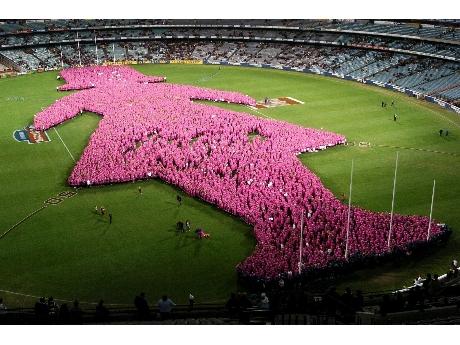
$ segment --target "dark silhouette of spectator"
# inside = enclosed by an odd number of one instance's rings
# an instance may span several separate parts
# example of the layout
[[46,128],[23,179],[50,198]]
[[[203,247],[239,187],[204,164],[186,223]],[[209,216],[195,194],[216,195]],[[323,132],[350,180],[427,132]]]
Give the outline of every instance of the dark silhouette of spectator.
[[179,203],[179,207],[182,203],[182,199],[180,195],[177,195],[176,200],[177,198],[177,202]]
[[348,324],[352,322],[354,317],[354,298],[351,289],[347,287],[344,294],[341,297],[342,306],[341,304],[341,310],[343,317],[344,323]]
[[163,320],[169,319],[173,308],[176,304],[170,299],[166,296],[168,295],[163,295],[161,299],[158,302],[159,311],[162,319]]
[[391,302],[390,300],[390,296],[386,294],[385,294],[382,299],[382,301],[379,307],[379,311],[382,316],[386,316],[389,311],[390,308],[389,307]]
[[42,297],[36,302],[35,307],[35,314],[37,321],[37,323],[41,324],[42,323],[47,323],[48,319],[48,306],[46,302],[44,297]]
[[96,312],[95,317],[97,322],[104,322],[108,321],[109,315],[109,311],[104,305],[104,301],[101,299],[96,307]]
[[76,300],[73,302],[73,306],[70,310],[70,320],[72,324],[81,324],[83,320],[83,313],[81,308],[80,308],[78,300]]
[[425,301],[424,293],[419,285],[414,288],[414,292],[416,303],[418,303],[420,311],[424,309],[424,299]]
[[226,304],[226,308],[229,312],[231,316],[237,315],[236,314],[238,310],[238,303],[237,298],[235,293],[231,293],[230,297]]
[[69,324],[70,320],[70,312],[67,304],[65,303],[61,305],[59,311],[58,320],[60,324]]
[[357,311],[363,311],[364,302],[364,298],[361,290],[357,290],[356,293],[356,295],[354,299],[354,310]]
[[148,319],[150,314],[150,310],[144,292],[141,292],[141,294],[135,297],[134,304],[137,310],[138,317],[140,320],[144,320]]
[[449,273],[450,272],[452,277],[457,277],[459,273],[458,268],[458,264],[457,260],[452,260]]
[[261,309],[269,310],[270,308],[270,303],[269,299],[266,294],[267,293],[261,293],[260,299],[259,306]]
[[414,310],[417,303],[417,297],[416,293],[415,288],[413,288],[409,290],[407,298],[407,306],[409,310]]
[[431,273],[427,273],[426,277],[422,284],[423,290],[423,291],[425,298],[431,299],[432,291],[432,278]]
[[399,312],[404,310],[405,304],[405,300],[402,294],[398,291],[395,295],[394,306],[394,312]]
[[193,310],[194,305],[195,301],[195,298],[190,292],[189,296],[188,301],[189,299],[189,309],[190,311]]
[[434,297],[438,296],[439,293],[441,288],[441,281],[440,283],[438,274],[434,274],[433,277],[433,279],[431,283],[431,295]]
[[59,305],[55,302],[53,297],[51,295],[48,299],[47,306],[48,304],[48,312],[50,321],[57,321],[59,309]]
[[252,306],[245,292],[238,294],[238,303],[239,319],[239,323],[242,324],[249,324],[249,314],[246,310]]
[[7,311],[7,307],[3,302],[3,298],[0,298],[0,324],[4,323],[2,321],[5,317],[6,319]]

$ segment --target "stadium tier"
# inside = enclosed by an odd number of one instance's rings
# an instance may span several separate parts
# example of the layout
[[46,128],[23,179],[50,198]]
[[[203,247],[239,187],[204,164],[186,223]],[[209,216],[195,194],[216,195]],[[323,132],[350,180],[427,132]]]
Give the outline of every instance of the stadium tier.
[[460,85],[459,67],[460,55],[460,43],[457,36],[460,30],[453,26],[418,25],[392,22],[376,23],[370,22],[316,21],[249,21],[242,25],[241,21],[147,21],[88,21],[69,22],[65,21],[24,21],[0,25],[0,59],[19,71],[26,72],[41,69],[47,70],[65,67],[119,61],[154,62],[161,60],[199,59],[213,63],[246,63],[325,72],[400,86],[453,103],[458,103],[456,88]]

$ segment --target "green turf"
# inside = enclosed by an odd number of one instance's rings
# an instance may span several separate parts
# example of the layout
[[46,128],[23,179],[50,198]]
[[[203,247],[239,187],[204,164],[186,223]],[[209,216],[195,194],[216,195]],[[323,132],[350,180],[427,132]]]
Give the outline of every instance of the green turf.
[[[152,301],[165,292],[178,302],[185,302],[190,291],[197,297],[197,302],[221,301],[238,288],[235,265],[250,254],[255,244],[251,234],[251,227],[203,202],[183,196],[183,206],[178,207],[175,200],[178,190],[157,180],[84,189],[58,205],[45,208],[0,240],[0,289],[38,296],[47,295],[68,299],[77,297],[85,302],[103,298],[109,303],[131,303],[135,294],[144,290]],[[348,81],[284,71],[229,67],[178,65],[144,65],[135,67],[145,74],[166,75],[169,81],[243,92],[256,98],[290,96],[305,102],[304,104],[262,110],[263,115],[305,126],[322,128],[344,134],[350,142],[370,141],[371,147],[346,146],[300,156],[301,161],[319,175],[326,186],[337,195],[348,194],[351,158],[355,161],[353,204],[378,211],[390,211],[393,173],[396,151],[400,152],[399,169],[395,210],[399,213],[428,215],[433,178],[437,181],[434,217],[453,226],[454,233],[446,247],[418,261],[407,261],[401,265],[388,264],[376,269],[361,270],[340,281],[340,287],[347,285],[369,291],[392,289],[409,283],[415,276],[429,272],[444,272],[452,258],[458,256],[460,247],[460,216],[456,209],[460,199],[458,176],[460,165],[460,121],[457,115],[401,94]],[[0,80],[0,232],[4,231],[28,214],[42,206],[44,200],[67,189],[66,180],[74,164],[54,129],[48,131],[52,142],[30,145],[13,141],[12,132],[30,123],[34,114],[64,95],[55,91],[57,73],[50,72]],[[100,117],[93,114],[85,114],[56,128],[73,155],[78,159]],[[187,218],[191,220],[192,228],[200,226],[212,233],[212,240],[196,241],[191,233],[179,235],[174,232],[174,223]],[[93,212],[95,205],[103,205],[114,214],[113,225]],[[0,292],[13,304],[30,303],[28,298]],[[380,108],[381,100],[396,102],[396,107]],[[251,112],[247,107],[226,104],[222,107]],[[439,137],[439,128],[449,128],[449,137]],[[400,115],[397,122],[392,121],[394,110]],[[136,190],[140,184],[143,190],[142,196]]]

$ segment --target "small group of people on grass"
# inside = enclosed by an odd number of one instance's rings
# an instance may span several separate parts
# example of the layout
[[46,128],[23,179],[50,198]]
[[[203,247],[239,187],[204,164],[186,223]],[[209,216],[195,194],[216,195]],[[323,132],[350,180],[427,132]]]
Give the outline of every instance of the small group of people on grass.
[[443,134],[447,137],[449,134],[449,130],[447,129],[441,129],[439,130],[439,134],[442,138]]
[[[107,211],[103,206],[100,206],[100,207],[96,205],[95,208],[95,213],[102,216],[106,216],[105,215]],[[112,213],[108,213],[109,220],[109,224],[112,224],[112,217],[113,219]]]
[[[191,229],[191,224],[189,220],[188,219],[184,221],[186,222],[178,221],[176,224],[176,231],[183,233],[185,232],[189,232]],[[197,228],[195,231],[195,233],[198,239],[209,238],[210,238],[210,234],[206,232],[201,228]]]

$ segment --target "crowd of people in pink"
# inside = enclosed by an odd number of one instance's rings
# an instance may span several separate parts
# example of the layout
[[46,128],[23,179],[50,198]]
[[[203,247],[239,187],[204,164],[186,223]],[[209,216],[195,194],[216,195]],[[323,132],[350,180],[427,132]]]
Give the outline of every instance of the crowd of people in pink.
[[[60,73],[67,83],[60,90],[82,90],[64,97],[36,115],[34,123],[37,129],[45,130],[69,119],[84,111],[98,113],[103,117],[68,180],[69,184],[75,186],[113,183],[153,178],[158,178],[179,187],[190,195],[207,201],[253,225],[257,246],[252,254],[236,267],[244,275],[258,278],[269,279],[288,272],[298,273],[301,215],[305,215],[304,221],[302,270],[325,267],[333,262],[344,261],[346,230],[348,207],[336,198],[307,167],[303,166],[296,156],[302,152],[322,150],[328,147],[346,143],[345,137],[331,132],[296,126],[289,123],[262,118],[192,101],[203,100],[255,105],[255,99],[238,93],[160,82],[166,80],[161,77],[147,77],[128,67],[98,67],[69,68]],[[378,213],[352,207],[348,249],[350,255],[374,256],[388,253],[389,213]],[[394,215],[391,248],[405,249],[408,245],[426,240],[429,217]],[[432,237],[440,234],[443,230],[434,221],[431,227]]]

